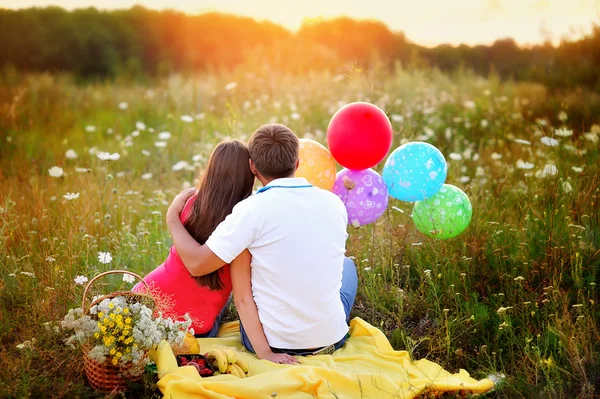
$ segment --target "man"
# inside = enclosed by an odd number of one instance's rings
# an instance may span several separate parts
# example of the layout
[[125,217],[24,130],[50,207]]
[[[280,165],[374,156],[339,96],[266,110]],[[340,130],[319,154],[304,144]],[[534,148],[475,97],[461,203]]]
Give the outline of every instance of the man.
[[[348,331],[347,323],[357,290],[357,277],[354,263],[344,256],[347,233],[347,212],[343,203],[334,193],[311,186],[306,179],[293,177],[298,166],[299,140],[289,128],[278,124],[270,124],[259,127],[249,140],[250,168],[263,186],[256,194],[236,205],[231,213],[217,228],[203,246],[198,244],[187,232],[179,220],[181,205],[189,193],[180,194],[167,213],[167,222],[179,255],[192,275],[205,275],[230,262],[235,301],[243,324],[241,331],[243,345],[259,357],[283,363],[297,362],[295,359],[276,354],[302,355],[329,353],[343,345]],[[236,277],[251,276],[251,284],[236,283]],[[258,312],[259,324],[252,323],[252,309]],[[252,258],[243,253],[247,249]]]

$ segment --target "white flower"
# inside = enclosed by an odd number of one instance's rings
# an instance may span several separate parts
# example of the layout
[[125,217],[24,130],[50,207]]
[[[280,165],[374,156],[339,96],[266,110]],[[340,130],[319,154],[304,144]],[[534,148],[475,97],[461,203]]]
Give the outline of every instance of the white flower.
[[166,131],[162,131],[164,132],[160,132],[158,135],[159,140],[165,141],[171,138],[171,133]]
[[560,129],[556,129],[555,131],[555,135],[561,137],[567,137],[572,136],[573,132],[572,130],[562,128]]
[[70,149],[66,151],[65,156],[68,159],[75,159],[79,156],[78,155],[74,150]]
[[188,168],[190,165],[185,161],[180,161],[173,165],[172,170],[175,171],[179,171]]
[[141,121],[137,121],[136,124],[136,129],[138,130],[142,130],[142,131],[146,129],[146,125],[142,122]]
[[96,154],[99,159],[105,161],[111,160],[112,161],[118,160],[120,158],[120,154],[119,153],[115,153],[111,154],[107,152],[99,152]]
[[301,116],[300,115],[298,112],[293,112],[290,116],[292,120],[299,120]]
[[124,282],[132,284],[135,280],[134,276],[133,276],[129,274],[124,274],[122,279],[123,279]]
[[182,115],[180,118],[181,121],[184,122],[189,123],[193,122],[194,118],[192,116],[188,115]]
[[118,108],[122,110],[126,110],[128,108],[129,104],[126,102],[121,102],[118,104]]
[[366,271],[370,271],[373,269],[370,267],[366,267],[362,270]]
[[225,86],[225,90],[228,91],[234,90],[237,86],[237,83],[235,82],[230,82]]
[[486,119],[482,119],[480,122],[480,126],[483,128],[484,128],[488,127],[489,123]]
[[78,173],[86,173],[90,171],[91,170],[87,168],[75,167],[75,171]]
[[568,194],[569,193],[573,191],[573,189],[571,185],[568,181],[564,181],[562,184],[562,186],[563,192]]
[[151,179],[153,175],[151,174],[153,173],[146,173],[142,175],[141,174],[141,179],[146,180],[147,180]]
[[192,159],[193,162],[198,162],[205,161],[205,157],[204,156],[200,154],[197,154],[193,156]]
[[457,161],[462,160],[462,155],[457,153],[450,153],[449,156],[450,159]]
[[461,176],[459,180],[462,183],[467,183],[471,180],[470,177],[466,176]]
[[545,136],[539,139],[541,141],[543,145],[550,147],[555,147],[559,145],[559,141],[556,139],[549,137]]
[[351,223],[353,227],[357,228],[360,227],[360,224],[358,220],[356,219],[352,220],[352,223]]
[[142,150],[141,153],[146,156],[150,156],[151,154],[150,152],[146,150]]
[[155,142],[155,147],[160,148],[165,148],[167,146],[167,142],[161,141],[157,141],[159,142]]
[[44,259],[48,262],[51,263],[56,261],[56,259],[55,258],[51,256],[48,256]]
[[474,109],[476,105],[474,101],[468,100],[463,103],[463,106],[468,109]]
[[431,270],[429,269],[427,269],[423,271],[426,277],[431,277]]
[[588,133],[584,133],[583,135],[585,139],[595,144],[596,143],[600,140],[597,133],[589,132]]
[[514,139],[514,142],[517,143],[525,145],[531,145],[531,142],[527,140],[521,139]]
[[536,172],[536,177],[539,178],[543,178],[556,175],[558,172],[556,165],[552,164],[546,164],[543,169]]
[[81,285],[85,284],[88,280],[88,278],[84,276],[80,275],[75,278],[74,281],[76,284]]
[[138,137],[140,134],[141,133],[137,130],[134,130],[131,134],[132,137]]
[[107,264],[111,262],[112,261],[112,257],[110,253],[108,252],[98,252],[98,259],[100,263]]
[[491,158],[494,160],[498,160],[502,158],[502,155],[498,153],[495,152],[491,154]]
[[534,164],[528,162],[522,161],[524,160],[519,159],[516,164],[517,168],[527,170],[532,169],[534,166]]
[[94,132],[96,129],[96,127],[92,125],[89,125],[85,127],[85,131],[88,132]]
[[62,168],[57,166],[52,166],[48,171],[50,176],[55,178],[59,178],[64,175],[64,172]]
[[398,114],[392,114],[391,117],[392,121],[395,122],[400,123],[404,122],[404,117],[402,115]]
[[579,173],[583,172],[583,167],[579,167],[573,166],[571,168],[574,172]]
[[81,193],[68,193],[64,195],[63,194],[63,198],[68,199],[66,200],[71,200],[79,198],[80,194]]

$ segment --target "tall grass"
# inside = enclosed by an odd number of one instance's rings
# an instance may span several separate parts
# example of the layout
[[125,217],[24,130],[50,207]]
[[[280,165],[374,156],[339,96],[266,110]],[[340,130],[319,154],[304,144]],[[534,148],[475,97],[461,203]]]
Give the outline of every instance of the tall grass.
[[[145,274],[163,261],[171,244],[163,216],[174,194],[193,183],[215,144],[225,137],[247,138],[257,126],[267,122],[287,123],[298,135],[324,142],[329,118],[341,105],[353,101],[370,101],[388,112],[395,129],[394,147],[406,141],[426,140],[443,151],[450,166],[447,182],[461,187],[469,196],[475,211],[470,228],[458,238],[442,242],[420,235],[410,218],[411,205],[392,199],[387,212],[376,224],[360,228],[349,227],[348,254],[355,258],[360,275],[359,294],[354,313],[384,330],[395,347],[408,350],[416,358],[426,357],[453,371],[463,368],[479,379],[490,374],[505,376],[490,397],[595,397],[600,394],[599,294],[600,226],[599,126],[584,126],[578,116],[595,98],[578,98],[576,94],[552,95],[540,85],[503,83],[466,74],[447,76],[434,71],[349,70],[346,75],[310,74],[298,77],[267,70],[252,73],[242,70],[190,78],[175,76],[141,86],[127,82],[76,84],[67,76],[38,75],[3,81],[0,100],[0,393],[13,397],[91,396],[80,367],[81,354],[65,347],[55,322],[82,300],[83,287],[74,283],[75,276],[91,277],[108,269],[123,268]],[[131,288],[117,278],[95,283],[94,293]],[[138,397],[157,395],[151,381],[136,390]],[[95,155],[100,151],[121,154],[117,161],[102,161]],[[50,177],[48,168],[61,166],[66,174],[59,178]],[[114,259],[108,264],[99,263],[97,254],[109,251]],[[544,136],[559,140],[554,147],[546,146]],[[79,157],[69,160],[64,153],[71,148]],[[80,197],[69,201],[62,195],[79,192]],[[171,132],[170,139],[159,140],[159,132]],[[191,123],[181,119],[182,114],[194,117]]]

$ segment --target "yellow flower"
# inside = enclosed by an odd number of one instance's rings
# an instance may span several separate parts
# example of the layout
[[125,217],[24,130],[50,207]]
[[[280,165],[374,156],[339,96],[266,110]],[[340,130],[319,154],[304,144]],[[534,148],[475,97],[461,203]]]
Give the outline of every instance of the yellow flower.
[[113,358],[112,363],[112,364],[116,366],[118,363],[118,358]]
[[105,324],[108,324],[109,320],[108,316],[107,318],[106,316],[103,320],[104,325]]
[[99,318],[102,318],[104,316],[103,312],[99,312],[98,315]]
[[129,313],[129,309],[128,308],[124,308],[123,311],[124,314],[128,314]]
[[118,357],[116,358],[122,357],[122,353],[121,352],[117,352],[115,356]]
[[108,304],[108,308],[111,309],[115,308],[114,307],[114,305],[112,302]]
[[116,317],[117,322],[118,321],[122,321],[123,320],[123,316],[120,314],[119,313]]
[[110,322],[109,324],[109,328],[113,329],[115,325],[115,323],[114,322]]
[[122,308],[118,307],[117,306],[116,312],[119,313],[122,311]]
[[135,342],[133,345],[134,348],[137,348],[138,346]]
[[111,349],[109,353],[111,354],[109,355],[114,355],[116,353],[116,349],[112,348],[114,349]]
[[116,315],[113,313],[111,313],[110,316],[111,319],[114,320],[115,320]]
[[95,334],[94,332],[94,337],[97,338],[101,337],[100,336],[100,335],[97,331]]
[[125,319],[125,323],[127,324],[131,324],[132,320],[130,317],[128,317]]
[[126,350],[127,353],[131,352],[131,348],[129,347],[127,347]]

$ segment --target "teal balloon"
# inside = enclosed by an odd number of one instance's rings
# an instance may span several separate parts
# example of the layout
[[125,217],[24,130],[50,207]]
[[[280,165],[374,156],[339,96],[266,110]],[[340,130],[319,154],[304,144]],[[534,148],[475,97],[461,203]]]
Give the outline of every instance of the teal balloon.
[[447,163],[442,153],[433,145],[423,142],[409,142],[395,149],[385,162],[382,173],[382,177],[388,188],[389,195],[401,201],[410,202],[420,201],[433,196],[443,185],[447,176]]
[[473,212],[471,203],[467,195],[459,188],[449,184],[443,184],[440,190],[433,196],[424,200],[415,202],[412,217],[415,224],[418,230],[430,237],[441,239],[447,239],[455,237],[462,233],[469,225],[471,221]]

